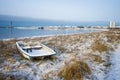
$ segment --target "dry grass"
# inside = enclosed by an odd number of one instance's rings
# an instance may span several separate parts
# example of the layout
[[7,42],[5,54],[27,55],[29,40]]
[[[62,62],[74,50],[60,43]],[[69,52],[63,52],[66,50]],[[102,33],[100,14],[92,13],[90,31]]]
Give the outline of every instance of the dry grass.
[[61,46],[57,48],[62,52],[60,53],[64,53],[67,49],[64,47]]
[[93,55],[93,59],[95,62],[99,62],[100,63],[104,62],[100,56],[98,55]]
[[108,42],[112,43],[118,41],[120,42],[120,29],[110,29],[109,31],[105,33],[106,37],[108,38]]
[[15,40],[7,41],[2,41],[1,39],[0,44],[0,63],[1,65],[4,61],[5,60],[12,62],[15,62],[13,55],[14,56],[15,53],[16,55],[18,53],[18,51],[15,44],[16,41]]
[[111,42],[120,41],[120,33],[119,35],[111,34],[112,35],[107,35],[108,41],[109,42]]
[[[89,53],[84,53],[82,57],[82,60],[87,60],[88,59],[93,61],[94,62],[102,63],[105,62],[100,55],[91,54],[93,53],[91,52]],[[106,61],[108,61],[107,59]]]
[[94,51],[105,52],[109,50],[107,49],[109,49],[107,45],[103,44],[100,40],[95,40],[95,41],[91,46],[92,50]]
[[68,63],[62,68],[58,71],[58,76],[65,78],[63,79],[66,80],[83,80],[83,79],[86,73],[87,74],[91,74],[91,71],[88,65],[88,64],[83,61],[78,60],[80,61],[74,60],[76,61],[70,61],[72,62]]
[[41,61],[45,61],[49,60],[54,61],[58,59],[58,57],[56,55],[53,55],[49,56],[41,57],[31,58],[31,61],[36,62]]
[[70,52],[72,51],[69,52],[68,52],[68,51],[66,47],[65,46],[69,44],[72,44],[70,45],[75,44],[80,41],[81,37],[81,35],[58,35],[60,36],[56,36],[54,37],[50,40],[46,42],[47,44],[45,45],[52,46],[53,46],[57,48],[61,53],[66,53],[64,52],[72,53]]
[[3,44],[1,45],[5,46],[0,49],[0,54],[7,57],[7,56],[11,56],[13,53],[17,53],[18,52],[16,46],[11,44]]
[[1,71],[0,74],[0,80],[15,80],[14,76],[10,75],[4,75]]
[[7,75],[9,74],[3,74],[1,71],[0,74],[0,80],[28,80],[27,76],[14,75],[9,75],[11,74]]

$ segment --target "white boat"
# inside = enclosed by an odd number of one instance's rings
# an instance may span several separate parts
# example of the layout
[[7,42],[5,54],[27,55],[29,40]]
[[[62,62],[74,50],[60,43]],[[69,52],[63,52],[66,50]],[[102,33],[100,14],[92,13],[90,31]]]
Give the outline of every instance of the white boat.
[[55,51],[54,51],[48,47],[44,45],[39,42],[27,42],[19,41],[17,42],[16,43],[17,47],[20,52],[24,57],[28,59],[40,57],[53,55],[56,54]]

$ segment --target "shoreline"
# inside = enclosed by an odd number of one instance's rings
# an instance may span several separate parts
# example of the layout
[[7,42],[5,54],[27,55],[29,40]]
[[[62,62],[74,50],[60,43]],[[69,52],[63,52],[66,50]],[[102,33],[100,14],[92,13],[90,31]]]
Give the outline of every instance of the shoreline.
[[[3,31],[3,33],[0,29],[1,33],[0,40],[11,39],[15,37],[16,38],[20,38],[31,37],[35,37],[48,36],[55,35],[60,34],[58,35],[63,34],[76,34],[79,33],[77,34],[81,33],[94,32],[103,31],[107,31],[110,29],[101,29],[91,28],[87,28],[73,29],[75,28],[68,30],[70,29],[58,29],[58,31],[53,29],[48,30],[50,29],[39,29],[31,30],[31,27],[29,31],[29,27],[28,29],[22,29],[24,30],[18,29],[8,30],[8,29]],[[3,34],[5,35],[2,35]]]
[[[45,35],[38,36],[26,37],[13,38],[1,39],[0,40],[0,41],[4,40],[7,41],[16,39],[19,40],[20,38],[20,40],[28,38],[33,39],[34,38],[47,37],[62,36],[67,35],[65,36],[70,35],[75,35],[84,34],[95,33],[104,32],[108,31],[108,29],[104,29],[100,31],[97,31],[93,32],[95,31],[91,32],[84,32],[80,33],[82,32],[78,33],[73,33],[61,34],[57,34]],[[91,29],[90,28],[90,30],[91,30]],[[92,30],[93,30],[93,29],[92,28]],[[99,29],[98,28],[98,30],[99,30]]]

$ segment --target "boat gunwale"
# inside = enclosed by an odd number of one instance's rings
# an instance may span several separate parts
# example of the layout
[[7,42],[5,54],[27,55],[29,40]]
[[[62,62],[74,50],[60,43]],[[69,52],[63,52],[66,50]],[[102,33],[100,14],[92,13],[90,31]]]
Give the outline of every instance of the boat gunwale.
[[17,47],[18,49],[23,55],[24,57],[24,54],[30,57],[41,57],[46,56],[55,55],[53,54],[57,53],[48,47],[42,44],[41,45],[48,48],[49,49],[50,49],[52,54],[46,55],[39,55],[41,56],[37,55],[32,55],[24,51],[20,46],[18,42],[20,41],[16,42]]

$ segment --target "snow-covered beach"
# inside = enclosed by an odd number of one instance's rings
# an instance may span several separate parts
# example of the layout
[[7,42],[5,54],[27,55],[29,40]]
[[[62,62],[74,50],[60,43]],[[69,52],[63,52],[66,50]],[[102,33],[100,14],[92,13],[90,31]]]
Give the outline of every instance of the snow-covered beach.
[[115,53],[114,51],[111,55],[111,61],[110,59],[111,63],[111,66],[107,77],[106,80],[119,80],[120,78],[120,69],[119,71],[120,67],[120,45],[118,45],[117,50],[116,48]]
[[[120,30],[109,30],[111,31],[100,32],[96,32],[80,34],[59,35],[55,36],[48,36],[42,37],[28,38],[16,39],[0,41],[0,79],[7,80],[7,79],[12,80],[16,80],[20,79],[25,80],[70,80],[68,79],[75,80],[104,80],[108,79],[109,80],[114,80],[112,79],[118,80],[119,76],[117,76],[119,71],[118,72],[119,66],[119,47],[117,47],[120,43]],[[56,52],[57,54],[53,56],[47,57],[41,58],[43,59],[33,60],[27,60],[18,52],[16,47],[15,42],[20,40],[27,41],[38,41],[48,46]]]

